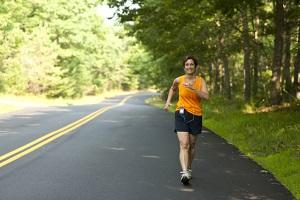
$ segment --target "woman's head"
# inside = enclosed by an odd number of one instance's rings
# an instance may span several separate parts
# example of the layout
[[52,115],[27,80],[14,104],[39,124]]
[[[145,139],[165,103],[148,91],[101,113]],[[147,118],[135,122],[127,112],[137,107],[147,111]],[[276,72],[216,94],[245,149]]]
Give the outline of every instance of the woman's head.
[[183,61],[184,70],[186,74],[191,75],[195,74],[196,73],[196,69],[198,65],[198,62],[196,58],[192,56],[186,56]]

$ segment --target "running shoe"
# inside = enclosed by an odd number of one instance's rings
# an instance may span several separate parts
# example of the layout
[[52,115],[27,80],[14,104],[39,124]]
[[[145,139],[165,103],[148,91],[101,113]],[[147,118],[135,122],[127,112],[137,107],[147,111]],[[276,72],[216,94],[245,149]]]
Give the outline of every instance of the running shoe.
[[188,172],[187,171],[183,171],[179,173],[181,173],[181,181],[184,185],[188,185],[189,183],[189,179]]
[[188,178],[189,180],[192,179],[192,171],[193,170],[189,169],[187,171]]

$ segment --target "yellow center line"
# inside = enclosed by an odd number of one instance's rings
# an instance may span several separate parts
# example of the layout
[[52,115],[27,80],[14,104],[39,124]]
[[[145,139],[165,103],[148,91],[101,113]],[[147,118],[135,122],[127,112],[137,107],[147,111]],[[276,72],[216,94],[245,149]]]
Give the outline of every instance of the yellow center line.
[[108,106],[100,109],[76,121],[62,128],[45,135],[31,142],[12,151],[1,156],[0,157],[0,168],[24,156],[30,153],[51,142],[67,133],[68,133],[100,115],[108,110],[121,106],[130,98],[133,96],[126,96],[128,97],[124,98],[121,102],[116,105],[112,106]]
[[29,143],[14,150],[8,153],[1,156],[0,157],[0,161],[1,161],[9,157],[26,149],[48,138],[53,136],[58,133],[63,132],[61,131],[67,130],[73,126],[96,114],[100,111],[104,109],[102,108],[98,110],[76,121],[66,126],[55,131],[49,133]]

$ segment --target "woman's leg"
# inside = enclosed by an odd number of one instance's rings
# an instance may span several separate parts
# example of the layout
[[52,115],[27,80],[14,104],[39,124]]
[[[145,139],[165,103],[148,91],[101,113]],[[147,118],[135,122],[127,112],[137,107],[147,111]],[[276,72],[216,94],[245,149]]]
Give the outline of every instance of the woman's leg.
[[195,156],[196,149],[197,135],[189,134],[189,147],[190,145],[189,152],[189,158],[188,169],[191,169],[192,163]]
[[177,132],[178,139],[179,141],[180,149],[179,158],[182,169],[182,171],[187,171],[190,161],[188,160],[190,160],[189,156],[190,157],[189,153],[190,147],[190,139],[189,135],[191,135],[187,132]]

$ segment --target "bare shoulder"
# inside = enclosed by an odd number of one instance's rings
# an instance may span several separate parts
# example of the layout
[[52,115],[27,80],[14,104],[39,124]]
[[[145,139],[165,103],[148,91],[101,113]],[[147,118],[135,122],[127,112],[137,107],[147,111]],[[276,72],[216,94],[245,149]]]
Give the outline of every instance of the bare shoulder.
[[174,79],[172,86],[173,89],[177,89],[179,84],[179,77],[178,77]]
[[173,83],[174,83],[178,84],[179,82],[179,78],[181,77],[178,77],[174,79]]
[[202,84],[206,85],[206,82],[204,78],[202,78]]
[[201,83],[205,84],[206,82],[205,83],[205,78],[201,77],[203,76],[198,76],[201,82]]

